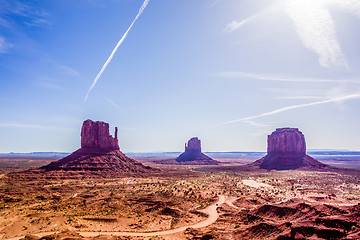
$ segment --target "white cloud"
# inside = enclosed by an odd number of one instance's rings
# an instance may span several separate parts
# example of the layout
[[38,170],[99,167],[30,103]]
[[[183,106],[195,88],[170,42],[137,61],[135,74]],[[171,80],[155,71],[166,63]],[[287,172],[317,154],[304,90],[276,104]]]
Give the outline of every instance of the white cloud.
[[232,32],[236,30],[249,21],[250,18],[251,20],[251,17],[250,17],[246,19],[240,22],[239,22],[235,20],[228,24],[226,26],[224,30],[224,33],[225,31],[227,33]]
[[336,10],[343,11],[349,13],[351,13],[360,18],[360,1],[356,0],[322,0],[324,3],[330,7],[334,7]]
[[265,9],[241,21],[238,21],[234,20],[226,25],[226,26],[223,31],[226,33],[230,33],[238,29],[244,25],[254,20],[265,13],[271,11],[269,10],[275,9],[273,8],[278,6],[276,4],[275,6],[268,8]]
[[[337,96],[341,96],[346,95],[348,91],[345,88],[338,86],[330,88],[326,92],[326,96],[329,98],[333,98]],[[335,106],[340,110],[345,110],[346,108],[345,101],[337,101],[336,103],[335,101]]]
[[[359,18],[360,18],[360,0],[287,0],[281,8],[285,7],[285,11],[292,21],[296,29],[298,35],[303,45],[308,49],[317,55],[320,66],[327,68],[334,67],[348,68],[348,63],[337,40],[334,20],[331,14],[331,11],[340,11],[348,14],[352,14]],[[274,4],[273,6],[263,10],[241,21],[237,21],[235,20],[227,24],[223,31],[228,33],[236,30],[261,16],[266,12],[270,12],[276,9],[281,5]]]
[[4,37],[0,36],[0,55],[1,53],[5,53],[9,50],[8,49],[12,47],[12,44],[8,43]]
[[298,34],[304,46],[318,55],[318,59],[319,63],[322,67],[329,68],[333,66],[338,67],[347,67],[347,61],[336,38],[335,26],[334,21],[331,15],[330,10],[331,7],[335,7],[334,10],[339,10],[354,14],[360,18],[360,4],[358,0],[290,0],[286,8],[286,12],[292,20],[296,28]]
[[230,33],[251,22],[258,19],[259,18],[265,16],[269,13],[279,10],[281,6],[281,4],[275,2],[274,4],[273,4],[269,7],[265,8],[258,12],[250,16],[245,19],[240,21],[234,20],[226,25],[223,31],[223,32],[228,33]]

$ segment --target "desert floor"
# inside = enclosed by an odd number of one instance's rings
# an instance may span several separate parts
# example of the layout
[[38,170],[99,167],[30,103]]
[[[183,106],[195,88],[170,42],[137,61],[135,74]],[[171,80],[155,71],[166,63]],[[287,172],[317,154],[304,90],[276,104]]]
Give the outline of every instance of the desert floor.
[[[135,178],[131,177],[78,179],[69,177],[50,179],[36,174],[32,177],[20,177],[16,174],[8,174],[12,169],[6,168],[0,178],[0,239],[38,239],[44,235],[48,239],[297,239],[331,239],[339,239],[343,238],[356,239],[360,237],[360,175],[355,172],[274,171],[243,171],[236,168],[229,170],[224,167],[176,166],[194,174],[163,176],[144,178]],[[166,172],[172,166],[159,166]]]

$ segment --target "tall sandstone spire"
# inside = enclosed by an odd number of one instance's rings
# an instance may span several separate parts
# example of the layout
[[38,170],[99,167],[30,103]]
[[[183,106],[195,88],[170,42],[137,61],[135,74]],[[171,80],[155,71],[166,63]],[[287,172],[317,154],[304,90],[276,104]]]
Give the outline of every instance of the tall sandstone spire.
[[219,163],[218,161],[214,160],[208,156],[201,152],[201,141],[196,137],[194,137],[189,140],[187,144],[185,142],[185,152],[180,155],[176,158],[176,162],[180,163],[181,164],[202,165],[218,165]]
[[99,121],[85,120],[83,124],[81,132],[81,148],[95,149],[112,150],[118,150],[120,149],[118,144],[117,133],[117,127],[115,127],[115,137],[112,137],[109,132],[109,124],[101,121]]
[[117,128],[115,128],[115,137],[112,137],[109,132],[109,124],[101,121],[86,120],[83,124],[81,132],[81,148],[77,150],[70,155],[64,158],[43,167],[41,167],[47,171],[56,171],[60,170],[65,171],[77,171],[91,173],[101,174],[105,176],[143,176],[150,173],[159,172],[159,170],[144,165],[128,157],[119,150],[117,134]]

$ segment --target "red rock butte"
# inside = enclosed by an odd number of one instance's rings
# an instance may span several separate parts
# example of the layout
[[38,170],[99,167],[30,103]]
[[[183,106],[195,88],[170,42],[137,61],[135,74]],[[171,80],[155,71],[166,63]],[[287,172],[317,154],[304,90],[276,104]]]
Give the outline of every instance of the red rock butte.
[[267,152],[268,154],[275,153],[295,153],[306,154],[306,147],[305,138],[303,134],[297,129],[299,128],[278,128],[272,134],[268,136],[268,139],[267,144],[268,142]]
[[185,151],[200,151],[201,153],[201,141],[196,137],[194,137],[190,139],[187,144],[185,142]]
[[201,152],[201,141],[196,137],[194,137],[189,140],[187,144],[185,142],[185,152],[179,155],[176,159],[176,161],[182,164],[201,165],[218,165],[219,163],[218,161],[214,160],[208,156]]
[[264,157],[256,161],[254,164],[259,166],[261,168],[271,170],[271,169],[280,170],[287,170],[303,168],[304,169],[322,169],[327,167],[327,166],[307,155],[306,154],[306,145],[305,138],[301,131],[298,130],[298,128],[278,128],[272,134],[268,136],[268,140],[267,155]]
[[97,172],[106,173],[106,175],[114,175],[118,176],[121,175],[142,176],[152,172],[158,172],[159,170],[144,165],[128,157],[119,150],[117,134],[117,128],[115,128],[115,137],[112,137],[109,132],[109,124],[104,122],[98,121],[86,120],[83,124],[81,132],[81,148],[77,150],[70,155],[64,158],[43,167],[41,168],[47,171],[55,171],[59,170],[68,171]]
[[118,130],[116,126],[115,128],[115,137],[112,137],[109,132],[109,124],[101,121],[99,121],[85,120],[83,124],[81,132],[81,148],[97,149],[110,150],[119,150],[118,140],[117,136]]

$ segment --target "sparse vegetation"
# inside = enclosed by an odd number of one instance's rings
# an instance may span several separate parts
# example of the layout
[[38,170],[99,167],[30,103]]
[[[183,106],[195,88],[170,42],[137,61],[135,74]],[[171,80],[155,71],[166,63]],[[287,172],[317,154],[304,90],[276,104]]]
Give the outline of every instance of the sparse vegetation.
[[[301,199],[305,203],[298,208],[311,209],[311,203],[317,203],[323,206],[317,215],[317,223],[323,226],[343,226],[348,234],[359,231],[359,225],[352,223],[333,222],[325,220],[329,215],[349,213],[351,211],[331,207],[334,203],[338,206],[353,204],[355,206],[360,200],[360,177],[337,173],[304,171],[252,172],[220,171],[212,167],[197,169],[195,165],[191,170],[198,173],[193,175],[144,178],[81,178],[77,179],[36,177],[36,174],[31,177],[19,174],[9,175],[0,179],[0,227],[5,237],[12,237],[16,234],[13,229],[18,229],[17,234],[28,234],[43,231],[47,232],[56,231],[130,231],[137,232],[165,230],[193,224],[207,218],[206,214],[200,211],[216,201],[219,195],[231,196],[235,199],[234,206],[223,205],[219,208],[220,218],[215,224],[203,229],[183,233],[183,240],[192,235],[198,239],[228,239],[228,236],[237,236],[241,232],[259,229],[262,224],[282,215],[277,221],[284,226],[264,225],[269,233],[259,236],[266,238],[278,234],[285,229],[291,229],[296,226],[290,223],[295,219],[297,212],[292,205],[291,199]],[[245,185],[243,180],[250,180],[259,183],[258,187]],[[290,207],[264,207],[265,205],[279,206],[280,202]],[[265,208],[272,214],[260,214]],[[158,236],[145,239],[164,239]],[[128,237],[122,239],[144,239]]]

